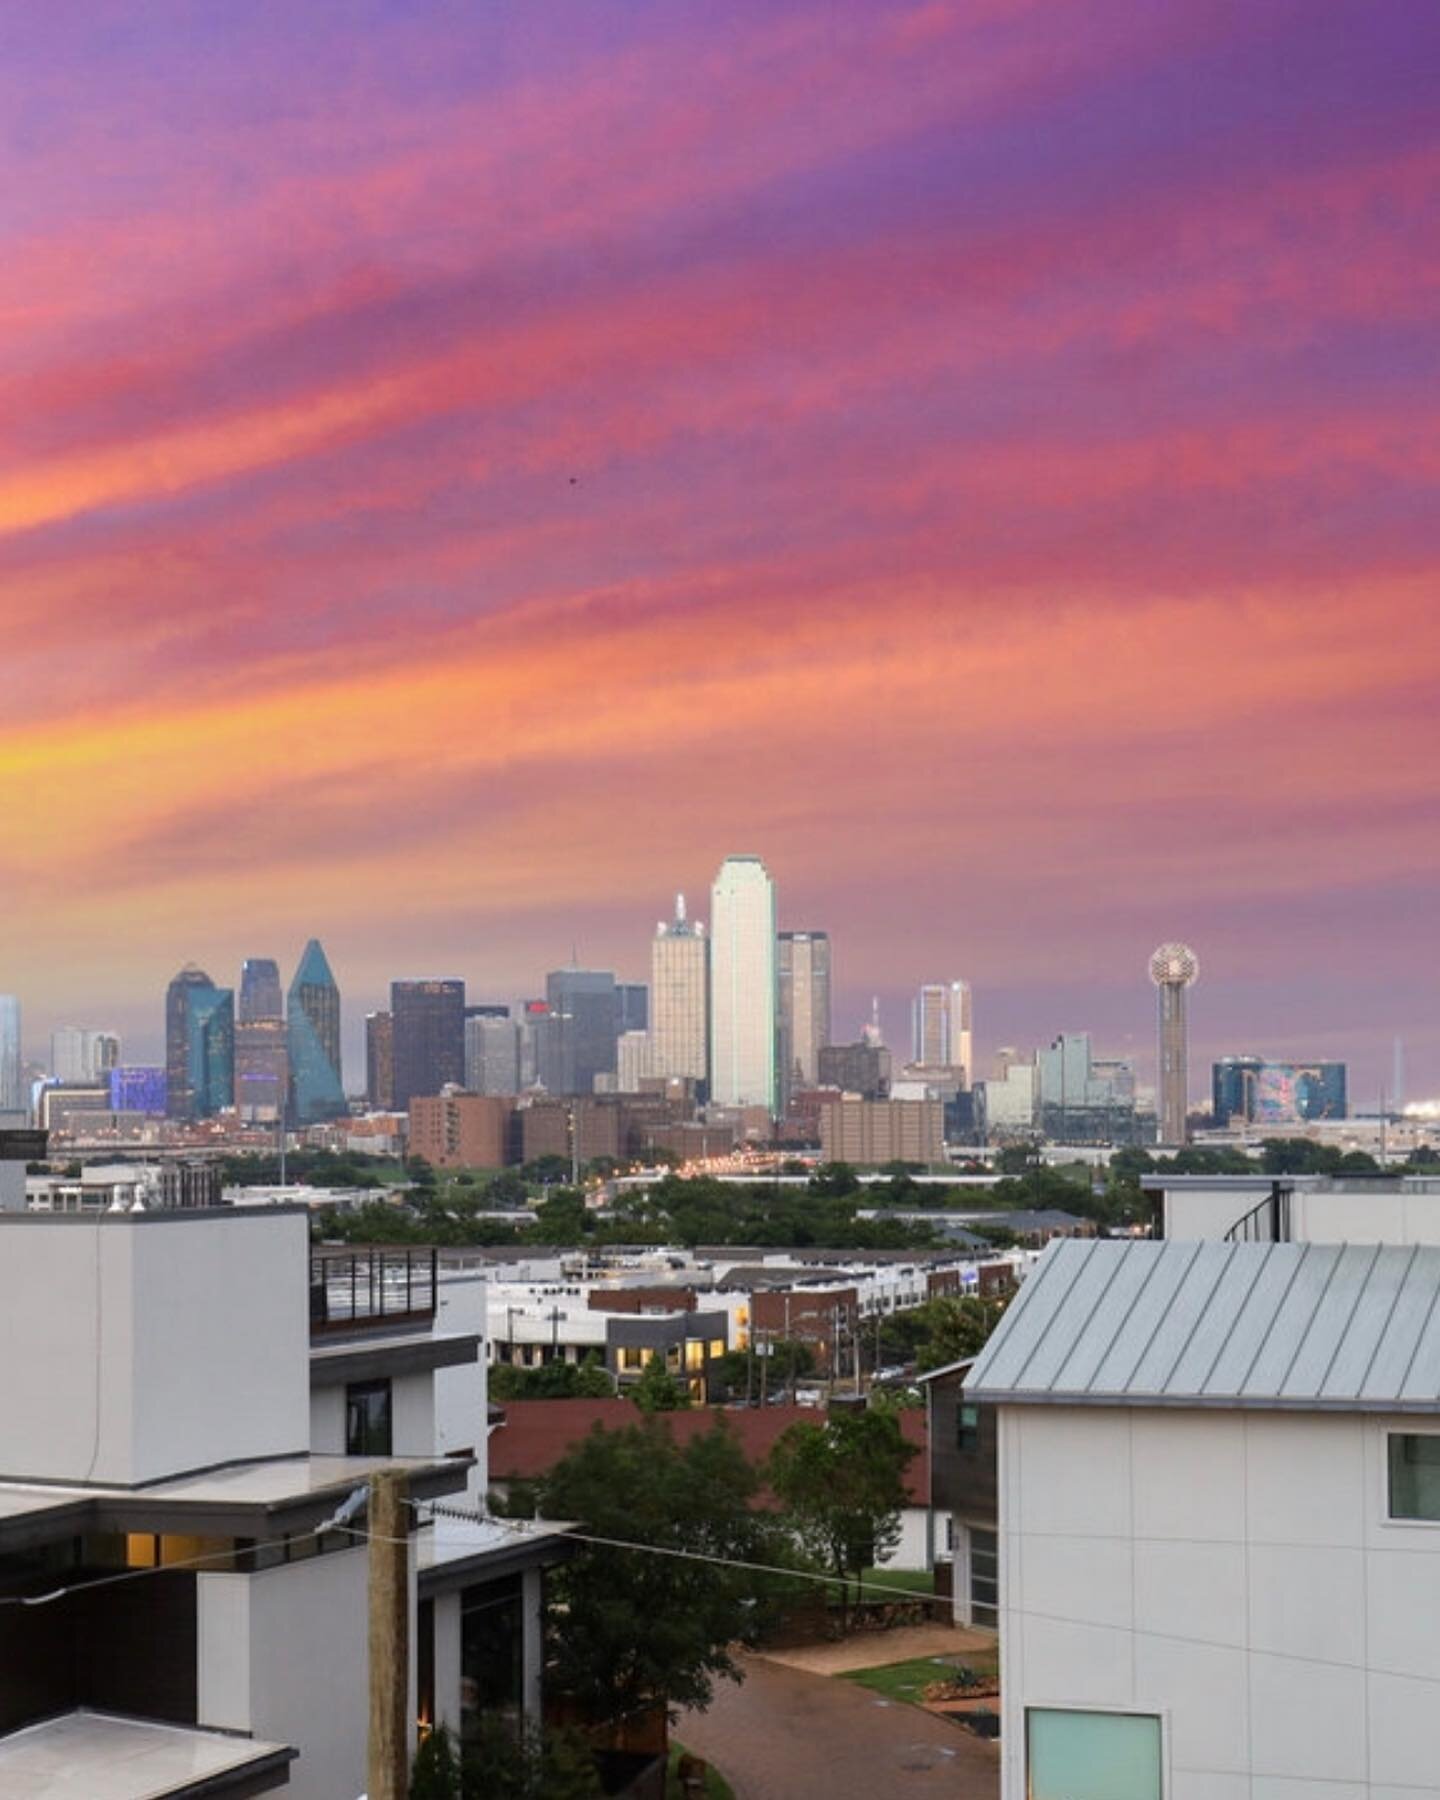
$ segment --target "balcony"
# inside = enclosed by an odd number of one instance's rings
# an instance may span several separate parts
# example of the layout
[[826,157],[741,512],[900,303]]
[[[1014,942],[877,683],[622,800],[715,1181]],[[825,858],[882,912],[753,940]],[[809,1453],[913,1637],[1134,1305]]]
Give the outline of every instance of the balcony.
[[329,1339],[340,1335],[395,1328],[428,1329],[435,1321],[437,1298],[437,1251],[433,1248],[375,1247],[358,1250],[326,1251],[312,1255],[310,1275],[310,1330],[312,1341]]

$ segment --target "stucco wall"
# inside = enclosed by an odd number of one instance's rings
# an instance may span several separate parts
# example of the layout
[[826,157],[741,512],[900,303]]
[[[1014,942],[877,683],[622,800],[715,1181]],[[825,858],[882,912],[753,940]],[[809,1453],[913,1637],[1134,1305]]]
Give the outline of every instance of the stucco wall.
[[1169,1800],[1403,1800],[1440,1791],[1440,1526],[1391,1524],[1386,1517],[1385,1421],[1345,1416],[1036,1406],[1004,1408],[1000,1424],[1004,1800],[1023,1800],[1023,1711],[1027,1704],[1160,1712],[1165,1721]]

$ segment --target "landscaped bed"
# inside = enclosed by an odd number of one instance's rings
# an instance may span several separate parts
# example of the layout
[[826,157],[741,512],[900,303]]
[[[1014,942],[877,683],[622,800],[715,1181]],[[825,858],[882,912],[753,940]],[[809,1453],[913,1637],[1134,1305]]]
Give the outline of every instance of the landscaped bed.
[[937,1715],[951,1717],[991,1737],[998,1712],[999,1685],[996,1653],[970,1650],[962,1653],[935,1655],[849,1671],[838,1678],[856,1682],[887,1699],[919,1706]]

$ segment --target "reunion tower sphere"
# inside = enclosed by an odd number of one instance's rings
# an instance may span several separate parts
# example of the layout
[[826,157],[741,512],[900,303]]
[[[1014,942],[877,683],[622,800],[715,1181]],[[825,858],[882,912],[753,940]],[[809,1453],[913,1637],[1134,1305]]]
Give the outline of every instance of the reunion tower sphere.
[[1181,943],[1167,943],[1156,949],[1150,958],[1149,971],[1151,980],[1158,987],[1174,986],[1189,987],[1198,979],[1198,958],[1192,949]]
[[1149,976],[1159,991],[1159,1088],[1158,1125],[1161,1144],[1184,1145],[1187,1137],[1188,1095],[1188,1043],[1185,992],[1198,978],[1198,958],[1187,945],[1169,942],[1156,949],[1149,962]]

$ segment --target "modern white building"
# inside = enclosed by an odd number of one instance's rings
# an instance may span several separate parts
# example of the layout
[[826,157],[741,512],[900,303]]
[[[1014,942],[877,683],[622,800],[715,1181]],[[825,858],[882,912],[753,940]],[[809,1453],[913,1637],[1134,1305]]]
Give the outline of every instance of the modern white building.
[[778,1105],[777,1058],[778,997],[775,887],[760,857],[731,856],[722,863],[712,889],[710,999],[710,1098],[721,1106],[765,1106],[773,1115]]
[[657,1076],[705,1082],[709,1074],[709,988],[710,948],[703,924],[687,917],[684,894],[678,894],[674,920],[658,924],[652,945],[649,1010],[650,1072]]
[[1314,1176],[1146,1176],[1144,1189],[1160,1201],[1160,1229],[1166,1239],[1191,1240],[1233,1239],[1266,1242],[1440,1244],[1440,1177],[1415,1174],[1390,1179]]
[[[307,1215],[293,1208],[0,1215],[0,1444],[0,1792],[37,1799],[180,1800],[286,1791],[304,1800],[353,1800],[364,1791],[369,1714],[367,1620],[369,1562],[363,1510],[336,1521],[379,1470],[402,1471],[414,1503],[408,1669],[413,1719],[461,1722],[478,1694],[505,1706],[507,1681],[514,1715],[533,1710],[539,1664],[535,1585],[523,1572],[554,1553],[554,1545],[465,1521],[422,1524],[426,1505],[444,1497],[464,1513],[477,1492],[488,1424],[477,1331],[435,1328],[447,1311],[436,1293],[434,1258],[417,1266],[412,1252],[310,1260]],[[510,1607],[515,1628],[488,1633],[502,1653],[479,1670],[466,1612],[491,1605]],[[468,1376],[468,1404],[440,1398],[441,1380]]]
[[1417,1800],[1440,1792],[1440,1249],[1429,1245],[1104,1241],[1051,1246],[965,1381],[964,1400],[998,1418],[999,1562],[1004,1800]]

